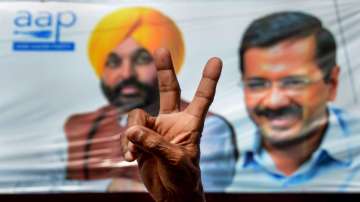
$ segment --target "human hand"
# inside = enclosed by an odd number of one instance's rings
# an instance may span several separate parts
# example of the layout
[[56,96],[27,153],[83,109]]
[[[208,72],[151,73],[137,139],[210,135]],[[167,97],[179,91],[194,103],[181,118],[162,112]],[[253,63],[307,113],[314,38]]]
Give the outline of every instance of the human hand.
[[166,49],[160,49],[155,52],[154,58],[158,74],[160,97],[160,110],[157,117],[151,116],[141,109],[134,110],[129,113],[128,122],[128,128],[125,133],[121,138],[121,144],[125,160],[130,161],[137,160],[141,177],[146,187],[153,198],[157,201],[205,201],[203,192],[199,165],[200,149],[200,139],[207,111],[214,98],[216,86],[218,80],[221,72],[222,62],[217,58],[213,58],[208,61],[203,71],[203,75],[195,95],[191,103],[187,106],[185,110],[180,111],[180,88],[173,67],[170,54]]

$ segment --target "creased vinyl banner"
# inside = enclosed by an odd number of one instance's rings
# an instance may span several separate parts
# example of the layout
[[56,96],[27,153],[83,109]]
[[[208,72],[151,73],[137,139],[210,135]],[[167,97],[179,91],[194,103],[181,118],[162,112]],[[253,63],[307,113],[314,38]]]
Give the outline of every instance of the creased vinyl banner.
[[191,100],[201,77],[202,68],[209,57],[217,56],[223,60],[223,69],[214,101],[206,117],[200,145],[201,152],[200,161],[202,182],[206,192],[360,192],[360,127],[358,114],[360,95],[360,80],[356,79],[360,75],[359,38],[360,3],[355,0],[296,0],[218,1],[138,1],[134,3],[108,3],[104,1],[75,3],[5,2],[0,3],[0,72],[0,193],[42,192],[70,192],[146,191],[138,173],[137,163],[124,161],[119,141],[127,125],[127,112],[139,107],[156,116],[159,109],[159,95],[153,53],[157,48],[164,47],[170,50],[174,66],[181,88],[181,107],[185,108]]

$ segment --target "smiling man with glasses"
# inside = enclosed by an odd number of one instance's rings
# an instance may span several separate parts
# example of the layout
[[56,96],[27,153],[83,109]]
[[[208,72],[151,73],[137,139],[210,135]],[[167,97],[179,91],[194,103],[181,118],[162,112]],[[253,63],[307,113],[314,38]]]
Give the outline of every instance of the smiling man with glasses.
[[[237,162],[235,177],[231,186],[226,189],[230,191],[343,191],[360,190],[355,180],[359,167],[359,148],[357,128],[354,121],[358,118],[351,118],[341,110],[328,103],[335,100],[339,82],[339,75],[340,69],[336,61],[336,44],[333,35],[324,27],[319,19],[311,15],[299,12],[279,12],[255,20],[248,28],[243,37],[239,51],[241,79],[246,107],[252,121],[256,127],[256,131],[251,137],[248,145],[239,148],[241,155]],[[238,143],[245,137],[240,123],[236,128]]]

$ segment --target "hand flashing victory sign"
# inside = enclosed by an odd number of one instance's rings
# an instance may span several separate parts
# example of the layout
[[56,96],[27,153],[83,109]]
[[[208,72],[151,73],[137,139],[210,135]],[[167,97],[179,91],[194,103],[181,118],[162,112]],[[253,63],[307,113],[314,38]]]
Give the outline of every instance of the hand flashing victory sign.
[[201,180],[199,164],[200,151],[199,147],[201,135],[206,114],[215,94],[216,85],[220,75],[222,65],[221,60],[217,58],[213,58],[208,61],[203,71],[203,75],[195,95],[192,101],[184,111],[180,111],[180,88],[174,70],[170,54],[166,49],[158,49],[155,53],[155,62],[157,70],[160,94],[160,109],[158,117],[151,116],[141,109],[137,109],[130,112],[128,120],[128,128],[125,133],[121,138],[121,142],[124,156],[127,161],[137,160],[141,177],[146,187],[153,198],[157,201],[205,201],[204,197]]

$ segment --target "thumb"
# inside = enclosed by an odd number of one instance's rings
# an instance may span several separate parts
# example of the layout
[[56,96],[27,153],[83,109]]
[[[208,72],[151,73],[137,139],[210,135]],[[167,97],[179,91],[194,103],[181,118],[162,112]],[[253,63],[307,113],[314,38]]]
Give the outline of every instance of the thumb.
[[174,144],[169,143],[159,134],[154,131],[149,129],[142,126],[137,125],[133,126],[126,131],[126,135],[129,140],[135,145],[142,150],[155,156],[171,165],[178,165],[184,158],[184,152],[181,148]]

